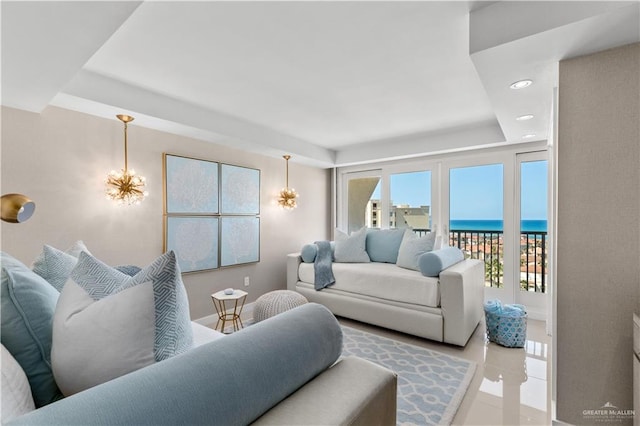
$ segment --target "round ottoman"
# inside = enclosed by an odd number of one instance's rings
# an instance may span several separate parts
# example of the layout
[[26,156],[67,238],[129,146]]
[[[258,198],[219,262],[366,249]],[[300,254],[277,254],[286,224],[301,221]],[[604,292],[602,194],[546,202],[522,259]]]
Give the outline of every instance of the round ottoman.
[[259,297],[256,301],[253,308],[253,314],[254,322],[256,323],[301,305],[308,303],[307,299],[299,293],[288,290],[276,290],[265,294]]

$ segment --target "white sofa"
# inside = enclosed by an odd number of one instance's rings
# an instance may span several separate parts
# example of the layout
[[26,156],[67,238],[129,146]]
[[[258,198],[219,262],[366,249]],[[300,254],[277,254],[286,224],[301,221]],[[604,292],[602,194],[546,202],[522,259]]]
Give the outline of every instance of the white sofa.
[[419,271],[405,269],[391,263],[372,262],[368,263],[333,263],[332,268],[336,283],[319,291],[314,290],[314,263],[303,263],[299,252],[287,256],[287,288],[303,295],[310,301],[322,304],[328,308],[336,315],[442,342],[464,346],[477,326],[483,314],[484,282],[484,263],[479,260],[464,260],[441,271],[438,278],[426,277]]

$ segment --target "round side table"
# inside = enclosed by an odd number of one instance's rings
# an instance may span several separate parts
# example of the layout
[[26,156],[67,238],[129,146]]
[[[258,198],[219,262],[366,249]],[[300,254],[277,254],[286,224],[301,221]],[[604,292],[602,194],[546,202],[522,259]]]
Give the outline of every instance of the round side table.
[[233,325],[233,330],[236,331],[244,327],[243,326],[240,316],[248,293],[242,290],[234,290],[233,294],[229,295],[225,294],[224,291],[220,291],[211,295],[214,306],[218,315],[218,320],[215,327],[216,331],[219,325],[222,325],[220,331],[224,333],[226,323],[230,321]]

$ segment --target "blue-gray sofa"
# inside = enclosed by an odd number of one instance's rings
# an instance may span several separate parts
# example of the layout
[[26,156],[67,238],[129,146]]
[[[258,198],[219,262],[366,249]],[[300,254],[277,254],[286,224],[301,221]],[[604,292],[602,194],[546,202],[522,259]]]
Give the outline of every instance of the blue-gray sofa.
[[145,268],[112,268],[90,255],[82,242],[78,241],[66,253],[46,245],[30,268],[4,252],[0,252],[1,278],[0,282],[1,424],[6,425],[195,425],[304,424],[395,424],[397,379],[394,372],[359,358],[342,358],[342,331],[334,315],[320,304],[307,304],[227,336],[190,321],[187,298],[174,252],[166,252]]
[[341,328],[333,315],[323,306],[311,303],[276,316],[233,334],[68,397],[8,421],[6,425],[171,425],[322,424],[331,425],[343,424],[392,425],[396,419],[396,375],[391,371],[362,359],[351,357],[341,359],[342,343]]

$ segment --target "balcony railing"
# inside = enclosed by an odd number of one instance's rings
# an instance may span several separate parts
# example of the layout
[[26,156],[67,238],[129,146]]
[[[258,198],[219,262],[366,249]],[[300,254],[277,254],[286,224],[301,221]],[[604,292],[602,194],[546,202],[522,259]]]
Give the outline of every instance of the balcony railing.
[[[502,288],[504,284],[503,231],[462,230],[452,230],[449,234],[449,245],[460,248],[465,254],[466,258],[485,260],[485,282],[488,287]],[[546,293],[547,263],[547,232],[522,232],[520,238],[520,287],[522,291],[541,293]],[[429,229],[413,229],[420,237],[430,231]]]
[[546,293],[547,265],[547,232],[522,232],[520,238],[520,261],[521,289],[525,291],[530,291],[538,293]]
[[449,234],[449,245],[460,248],[464,253],[466,258],[485,260],[485,282],[487,286],[500,288],[503,287],[504,270],[503,251],[503,240],[501,231],[456,230],[452,230]]

